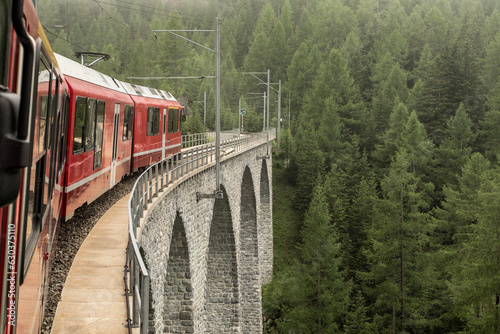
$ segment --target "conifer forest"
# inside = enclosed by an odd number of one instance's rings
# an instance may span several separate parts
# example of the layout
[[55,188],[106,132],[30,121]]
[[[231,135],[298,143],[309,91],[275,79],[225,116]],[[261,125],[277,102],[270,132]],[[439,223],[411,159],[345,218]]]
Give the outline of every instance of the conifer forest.
[[[216,17],[221,19],[221,130],[237,129],[239,102],[246,111],[243,121],[244,131],[262,131],[265,86],[246,72],[270,72],[270,83],[281,83],[281,148],[273,153],[274,272],[272,281],[263,287],[263,333],[500,333],[500,0],[38,0],[38,13],[54,51],[77,61],[72,53],[86,51],[108,53],[113,59],[96,64],[93,68],[124,81],[170,91],[189,111],[182,133],[196,133],[214,129],[215,117],[214,79],[134,79],[130,77],[195,76],[214,76],[214,53],[166,32],[152,30],[201,30],[177,33],[211,49],[216,46],[213,31]],[[277,92],[270,90],[270,126],[278,127]],[[201,102],[207,94],[206,120]]]

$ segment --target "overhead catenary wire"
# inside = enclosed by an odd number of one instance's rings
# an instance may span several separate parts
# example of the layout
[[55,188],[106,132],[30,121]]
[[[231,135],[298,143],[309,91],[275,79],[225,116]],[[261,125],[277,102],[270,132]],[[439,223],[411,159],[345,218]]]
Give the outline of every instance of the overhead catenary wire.
[[99,7],[109,16],[109,18],[118,23],[126,27],[127,25],[124,23],[118,20],[111,16],[111,14],[110,14],[103,8],[99,2],[100,1],[94,0]]
[[85,48],[73,43],[68,40],[61,37],[57,34],[51,31],[44,26],[42,24],[44,31],[56,37],[57,38],[62,40],[84,51],[91,52],[91,51]]
[[[115,0],[117,2],[126,3],[124,4],[131,5],[129,6],[120,5],[115,3],[97,0],[93,0],[93,1],[110,6],[125,9],[132,11],[150,14],[152,15],[159,16],[170,17],[174,13],[178,13],[184,21],[187,19],[197,23],[201,22],[205,24],[212,24],[212,22],[205,18],[191,14],[182,13],[177,10],[171,10],[163,8],[153,7],[135,3],[129,1],[125,1]],[[137,8],[129,7],[134,6],[139,7]]]

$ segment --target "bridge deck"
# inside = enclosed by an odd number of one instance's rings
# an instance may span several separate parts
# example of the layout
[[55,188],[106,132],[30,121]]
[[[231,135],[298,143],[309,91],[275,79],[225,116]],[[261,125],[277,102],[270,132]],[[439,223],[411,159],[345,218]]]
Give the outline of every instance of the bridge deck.
[[51,333],[86,333],[128,333],[127,324],[127,315],[124,280],[125,260],[128,237],[128,195],[111,207],[94,227],[85,240],[77,254],[68,275],[56,312]]

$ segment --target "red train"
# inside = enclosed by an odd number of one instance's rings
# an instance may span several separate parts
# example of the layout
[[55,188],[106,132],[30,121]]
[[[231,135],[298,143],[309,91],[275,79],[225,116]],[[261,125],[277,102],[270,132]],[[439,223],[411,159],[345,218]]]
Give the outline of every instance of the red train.
[[41,26],[31,0],[0,0],[0,216],[1,220],[0,259],[0,333],[27,333],[40,332],[51,261],[60,221],[71,218],[76,208],[95,199],[111,188],[129,173],[181,151],[181,125],[183,108],[169,92],[122,82],[53,53]]

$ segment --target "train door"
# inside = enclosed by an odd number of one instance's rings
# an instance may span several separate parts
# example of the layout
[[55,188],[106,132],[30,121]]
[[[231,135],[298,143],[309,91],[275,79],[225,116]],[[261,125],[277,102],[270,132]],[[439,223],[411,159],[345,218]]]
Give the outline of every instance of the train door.
[[118,140],[119,115],[120,109],[120,104],[116,103],[115,105],[114,116],[114,120],[113,141],[112,156],[111,163],[111,167],[110,188],[111,188],[115,185],[116,173],[117,148]]
[[163,124],[162,143],[162,160],[164,160],[166,156],[166,132],[167,126],[166,128],[167,122],[167,110],[165,107],[163,110]]

